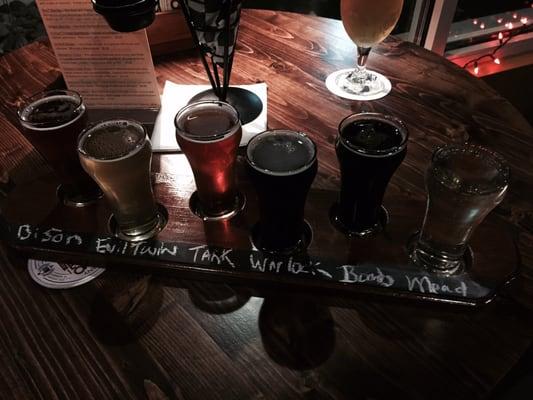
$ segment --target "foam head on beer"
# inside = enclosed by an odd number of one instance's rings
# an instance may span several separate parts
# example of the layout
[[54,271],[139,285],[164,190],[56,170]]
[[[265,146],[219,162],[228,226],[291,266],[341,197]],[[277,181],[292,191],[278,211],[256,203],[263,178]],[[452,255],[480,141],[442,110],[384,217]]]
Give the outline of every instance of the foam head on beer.
[[404,130],[400,123],[392,120],[390,121],[383,117],[372,115],[365,119],[365,114],[359,114],[359,119],[345,120],[346,122],[341,125],[340,136],[343,143],[346,147],[353,151],[378,155],[381,154],[389,154],[397,152],[401,150],[405,144],[407,138]]
[[41,128],[57,128],[72,122],[82,115],[85,109],[82,105],[81,99],[75,95],[63,94],[53,94],[46,97],[38,98],[31,102],[19,112],[20,122],[27,127],[32,129]]
[[248,158],[253,167],[267,173],[278,175],[286,175],[295,174],[304,169],[312,163],[316,156],[316,151],[314,143],[305,135],[298,132],[282,130],[276,130],[260,136],[249,144],[247,151]]
[[124,157],[143,145],[145,140],[145,132],[139,125],[127,120],[114,120],[99,124],[98,129],[88,130],[84,136],[80,140],[79,149],[86,155],[93,158],[101,160],[110,160]]
[[175,125],[180,134],[190,140],[197,141],[210,141],[220,139],[234,132],[240,127],[239,122],[239,117],[236,111],[224,103],[216,102],[203,102],[195,104],[195,107],[189,107],[184,109],[177,115]]

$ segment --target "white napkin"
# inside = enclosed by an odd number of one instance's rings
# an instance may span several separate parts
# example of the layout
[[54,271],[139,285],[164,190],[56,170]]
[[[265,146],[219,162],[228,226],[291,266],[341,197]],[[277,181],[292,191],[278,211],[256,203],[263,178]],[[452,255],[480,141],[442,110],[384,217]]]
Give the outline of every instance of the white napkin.
[[[152,149],[155,152],[165,152],[180,151],[179,145],[176,143],[174,120],[176,113],[187,104],[192,97],[198,93],[211,88],[211,85],[186,85],[176,84],[167,80],[161,98],[161,107],[158,115],[156,119],[151,139]],[[243,134],[240,146],[246,145],[251,138],[258,133],[267,129],[267,85],[263,83],[256,84],[236,86],[250,90],[260,98],[263,104],[263,108],[259,116],[254,120],[243,126]]]

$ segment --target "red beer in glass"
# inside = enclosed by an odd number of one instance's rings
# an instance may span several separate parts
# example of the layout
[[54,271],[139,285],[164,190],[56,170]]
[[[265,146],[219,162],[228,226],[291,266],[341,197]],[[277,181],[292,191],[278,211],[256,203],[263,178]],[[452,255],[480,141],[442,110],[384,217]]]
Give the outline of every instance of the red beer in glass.
[[228,218],[236,214],[242,205],[235,181],[235,166],[237,150],[242,136],[242,131],[239,116],[235,108],[227,103],[218,101],[204,101],[191,104],[180,110],[175,117],[176,137],[179,145],[189,161],[194,175],[197,191],[191,199],[191,207],[195,213],[205,220],[214,220]]

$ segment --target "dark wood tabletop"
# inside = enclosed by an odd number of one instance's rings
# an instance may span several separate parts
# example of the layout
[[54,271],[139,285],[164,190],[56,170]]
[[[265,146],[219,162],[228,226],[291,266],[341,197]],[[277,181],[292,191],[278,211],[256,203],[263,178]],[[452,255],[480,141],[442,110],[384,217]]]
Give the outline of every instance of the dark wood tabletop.
[[[366,103],[341,99],[328,92],[323,81],[330,72],[355,64],[355,49],[338,21],[283,12],[243,10],[231,84],[268,83],[268,127],[308,131],[319,147],[319,171],[313,187],[335,190],[339,183],[339,173],[333,145],[339,121],[352,112],[375,111],[396,115],[406,123],[410,133],[407,156],[390,183],[386,196],[404,196],[424,201],[423,175],[433,150],[442,143],[471,141],[497,151],[507,159],[513,172],[509,194],[495,212],[515,226],[522,266],[519,278],[496,301],[476,309],[373,298],[346,299],[341,296],[225,285],[110,270],[86,285],[68,290],[49,290],[35,284],[27,274],[27,259],[2,245],[0,257],[0,399],[116,399],[137,398],[160,399],[380,399],[485,399],[532,344],[533,336],[533,143],[533,130],[511,104],[478,79],[439,56],[414,45],[390,38],[372,51],[368,65],[390,78],[393,91],[383,99]],[[42,40],[0,58],[0,168],[4,189],[9,179],[16,185],[38,184],[40,177],[49,172],[45,162],[19,132],[15,111],[22,98],[56,84],[61,75],[49,43]],[[195,51],[156,58],[156,72],[161,89],[166,79],[179,83],[206,84],[206,75]],[[167,154],[154,157],[154,170],[170,174],[177,165],[187,163],[182,155]]]

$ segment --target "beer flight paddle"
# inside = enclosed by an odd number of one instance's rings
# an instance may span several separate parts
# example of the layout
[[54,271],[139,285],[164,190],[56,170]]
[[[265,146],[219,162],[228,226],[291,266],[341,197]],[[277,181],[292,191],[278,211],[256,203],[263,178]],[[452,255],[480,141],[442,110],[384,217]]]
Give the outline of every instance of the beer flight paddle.
[[[490,301],[516,271],[517,261],[514,239],[506,223],[491,215],[474,233],[469,243],[472,252],[465,254],[466,268],[456,273],[440,273],[416,266],[409,257],[417,238],[413,235],[422,225],[424,205],[406,196],[383,196],[388,182],[406,152],[407,133],[401,123],[387,116],[372,114],[351,116],[341,123],[337,143],[338,151],[360,163],[366,160],[374,165],[374,173],[386,164],[387,174],[367,175],[361,167],[361,178],[376,180],[370,186],[375,187],[379,195],[369,197],[379,219],[370,221],[352,212],[353,220],[341,215],[342,224],[351,228],[348,232],[335,223],[335,205],[342,201],[341,192],[310,188],[320,157],[312,140],[302,133],[284,130],[276,130],[260,134],[250,142],[246,157],[233,158],[233,152],[213,151],[213,144],[223,143],[241,130],[237,117],[226,128],[205,137],[186,124],[182,125],[177,115],[178,135],[184,135],[204,155],[228,157],[233,172],[210,169],[210,179],[229,189],[230,197],[246,199],[246,205],[227,215],[225,207],[217,209],[213,220],[198,214],[191,201],[198,188],[188,171],[173,175],[154,173],[152,177],[153,201],[164,207],[146,214],[163,213],[166,225],[155,231],[152,239],[133,241],[112,231],[112,220],[121,223],[116,204],[102,201],[82,209],[69,208],[57,203],[51,208],[21,218],[21,210],[33,207],[30,199],[40,195],[31,187],[16,187],[4,204],[4,216],[0,221],[1,235],[11,246],[31,255],[129,270],[136,269],[149,273],[164,273],[185,278],[231,281],[252,285],[258,284],[359,295],[379,295],[476,306]],[[105,155],[106,168],[128,154],[141,154],[147,143],[144,131],[132,122],[116,120],[88,128],[80,138],[80,150],[87,152],[89,133],[117,124],[129,127],[132,147],[119,154]],[[291,215],[275,217],[270,213],[291,202],[296,205]],[[229,117],[233,112],[230,105],[207,102],[203,107],[213,107]],[[361,208],[356,198],[342,204],[345,210],[356,211]],[[379,217],[382,204],[387,208],[390,222]],[[279,179],[291,181],[287,187],[280,186]],[[182,117],[194,119],[195,113],[185,112]],[[58,182],[51,176],[48,184],[53,187]],[[287,157],[286,163],[276,164],[283,157]],[[81,212],[91,218],[79,218]],[[376,232],[365,232],[376,227]],[[277,157],[267,157],[274,152]]]

